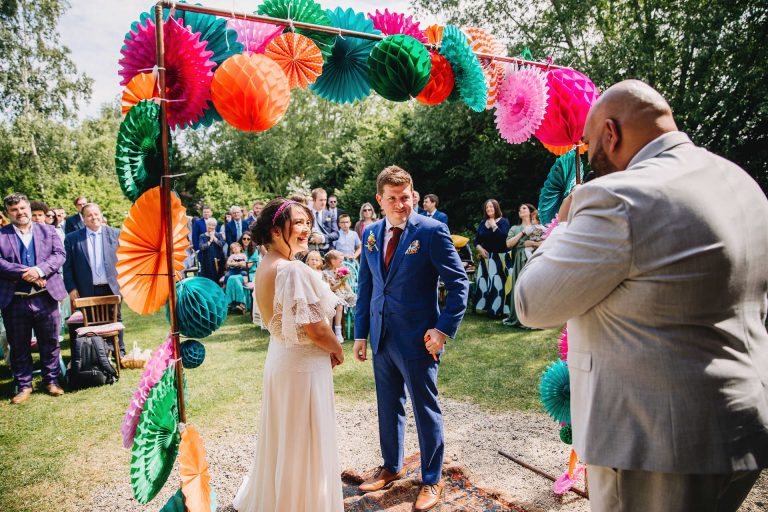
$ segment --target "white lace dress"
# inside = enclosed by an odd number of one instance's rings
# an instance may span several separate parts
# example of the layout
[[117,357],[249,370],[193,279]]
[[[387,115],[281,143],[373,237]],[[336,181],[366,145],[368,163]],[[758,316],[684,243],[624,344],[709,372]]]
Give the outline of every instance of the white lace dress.
[[271,335],[264,371],[261,419],[255,459],[232,504],[240,512],[273,511],[310,512],[343,512],[343,498],[338,457],[334,395],[330,355],[313,344],[304,331],[303,325],[324,320],[332,316],[338,299],[319,275],[300,261],[286,261],[278,264],[275,283],[274,314],[268,328]]

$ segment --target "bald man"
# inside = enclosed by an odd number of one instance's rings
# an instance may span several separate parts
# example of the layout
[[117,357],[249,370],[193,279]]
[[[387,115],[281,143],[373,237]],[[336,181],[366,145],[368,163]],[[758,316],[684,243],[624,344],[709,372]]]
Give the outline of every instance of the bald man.
[[736,511],[768,463],[768,337],[765,326],[768,296],[768,200],[754,181],[738,166],[694,145],[684,133],[678,131],[669,106],[657,91],[634,79],[614,85],[594,104],[587,118],[583,140],[589,144],[589,160],[598,178],[577,189],[563,206],[560,225],[530,259],[514,287],[517,312],[524,325],[546,328],[568,325],[573,447],[588,467],[591,508],[597,511]]

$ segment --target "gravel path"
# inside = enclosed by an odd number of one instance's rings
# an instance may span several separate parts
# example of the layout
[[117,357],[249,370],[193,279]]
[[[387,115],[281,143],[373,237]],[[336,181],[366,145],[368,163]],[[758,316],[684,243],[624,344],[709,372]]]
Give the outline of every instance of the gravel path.
[[[570,493],[559,499],[551,492],[551,482],[497,454],[500,449],[558,477],[566,468],[570,448],[559,441],[557,425],[545,415],[532,413],[490,413],[470,404],[442,399],[446,438],[446,456],[466,466],[479,486],[500,490],[512,501],[530,511],[589,511],[588,501]],[[204,435],[212,478],[218,497],[219,510],[230,512],[232,499],[251,463],[256,442],[256,434],[244,435],[225,431],[218,435]],[[353,468],[361,472],[380,463],[379,455],[375,404],[337,404],[338,437],[342,469]],[[94,493],[91,508],[94,512],[128,511],[157,511],[177,489],[169,483],[178,478],[178,471],[174,471],[167,485],[148,506],[142,507],[133,500],[129,481],[125,478]],[[751,512],[768,508],[768,474],[764,473],[741,510]],[[406,432],[406,455],[419,450],[412,415],[408,410],[409,421]]]

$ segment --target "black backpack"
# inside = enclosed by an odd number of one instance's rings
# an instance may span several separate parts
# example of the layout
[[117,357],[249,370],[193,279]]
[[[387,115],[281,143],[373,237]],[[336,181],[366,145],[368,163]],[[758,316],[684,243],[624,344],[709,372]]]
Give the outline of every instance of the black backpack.
[[72,355],[71,368],[68,375],[70,388],[77,389],[112,384],[117,380],[117,372],[108,357],[106,344],[103,338],[99,336],[87,336],[85,337],[77,337],[72,348]]

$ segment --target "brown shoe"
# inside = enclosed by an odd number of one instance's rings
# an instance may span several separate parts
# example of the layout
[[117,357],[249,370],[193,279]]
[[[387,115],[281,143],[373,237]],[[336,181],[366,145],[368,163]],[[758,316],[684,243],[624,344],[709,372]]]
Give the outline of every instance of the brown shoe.
[[31,394],[32,390],[31,388],[24,388],[15,395],[10,401],[11,404],[20,404],[29,399]]
[[46,390],[49,395],[54,396],[60,396],[64,394],[64,390],[56,384],[55,383],[51,383],[51,384],[46,385]]
[[404,475],[406,469],[402,469],[396,474],[392,474],[381,466],[379,466],[371,477],[366,480],[359,486],[359,490],[363,492],[369,492],[376,491],[381,489],[391,482],[400,478]]
[[441,481],[436,484],[432,484],[422,485],[414,505],[413,510],[416,511],[421,512],[429,510],[439,503],[443,489],[443,482]]

